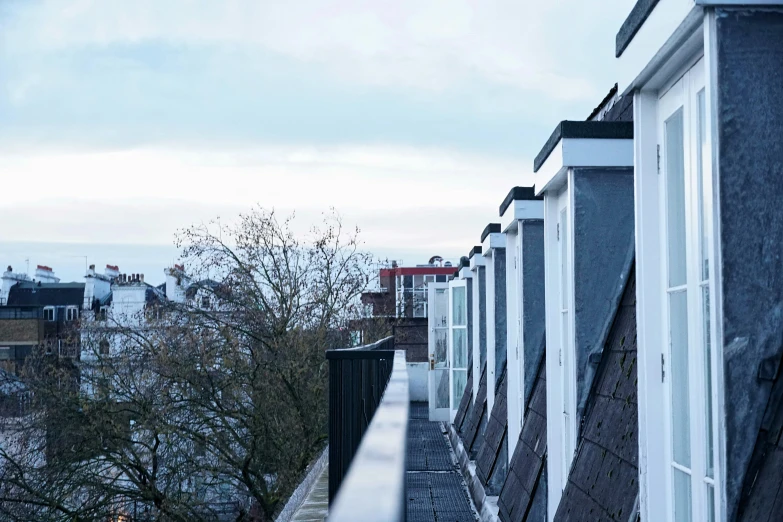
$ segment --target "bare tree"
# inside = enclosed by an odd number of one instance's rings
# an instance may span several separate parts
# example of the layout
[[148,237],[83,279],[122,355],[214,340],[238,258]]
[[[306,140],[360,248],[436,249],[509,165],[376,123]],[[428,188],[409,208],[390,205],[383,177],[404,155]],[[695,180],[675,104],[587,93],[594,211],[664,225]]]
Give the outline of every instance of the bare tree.
[[303,239],[292,232],[293,216],[279,220],[275,213],[257,207],[231,227],[218,221],[184,230],[178,237],[188,280],[183,302],[162,302],[147,309],[144,320],[119,321],[85,330],[78,386],[64,389],[56,370],[40,361],[25,381],[35,396],[33,411],[15,421],[13,442],[0,447],[0,517],[21,520],[92,520],[120,516],[142,520],[271,520],[326,440],[327,414],[325,349],[349,344],[348,323],[361,315],[360,295],[370,281],[371,256],[361,250],[357,229],[346,231],[334,210]]

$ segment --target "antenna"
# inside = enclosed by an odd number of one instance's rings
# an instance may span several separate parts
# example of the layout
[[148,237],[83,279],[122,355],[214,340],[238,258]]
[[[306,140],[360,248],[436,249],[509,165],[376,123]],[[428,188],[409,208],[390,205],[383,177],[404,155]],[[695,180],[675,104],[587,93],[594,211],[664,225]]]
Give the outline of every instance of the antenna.
[[85,269],[84,274],[87,274],[88,266],[88,256],[84,255],[74,255],[68,257],[75,258],[84,258],[85,262]]
[[28,256],[25,260],[26,264],[26,274],[29,275],[29,258]]

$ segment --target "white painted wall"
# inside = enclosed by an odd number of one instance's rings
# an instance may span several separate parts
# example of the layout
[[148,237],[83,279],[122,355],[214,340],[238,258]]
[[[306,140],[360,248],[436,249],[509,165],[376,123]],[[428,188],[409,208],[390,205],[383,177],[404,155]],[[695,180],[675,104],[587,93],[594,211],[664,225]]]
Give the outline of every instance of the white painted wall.
[[410,398],[411,401],[419,401],[424,402],[428,401],[428,370],[429,364],[426,362],[406,362],[407,367],[409,384]]
[[190,280],[181,269],[176,266],[172,268],[166,268],[164,271],[166,278],[166,298],[171,301],[178,303],[183,303],[185,300],[185,291],[190,284]]
[[0,304],[6,304],[10,290],[11,287],[18,282],[23,281],[30,281],[30,278],[25,273],[14,273],[9,265],[9,269],[2,274],[2,286],[0,289]]
[[109,276],[97,274],[93,266],[91,266],[85,275],[85,288],[83,308],[86,309],[90,309],[93,299],[102,299],[111,293],[111,280]]

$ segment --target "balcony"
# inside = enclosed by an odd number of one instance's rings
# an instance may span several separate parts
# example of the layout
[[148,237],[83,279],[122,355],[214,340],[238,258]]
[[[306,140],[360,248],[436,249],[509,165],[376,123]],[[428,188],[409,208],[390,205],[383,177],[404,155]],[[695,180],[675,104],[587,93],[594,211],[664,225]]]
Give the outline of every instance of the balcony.
[[390,337],[375,343],[357,348],[328,351],[326,356],[329,363],[329,434],[328,467],[310,488],[310,492],[296,513],[284,520],[311,520],[324,518],[327,514],[327,505],[323,500],[325,479],[328,475],[328,521],[346,522],[371,520],[381,522],[446,520],[475,521],[477,516],[467,494],[465,485],[440,423],[430,422],[427,403],[409,402],[409,383],[404,350],[395,350],[394,338]]

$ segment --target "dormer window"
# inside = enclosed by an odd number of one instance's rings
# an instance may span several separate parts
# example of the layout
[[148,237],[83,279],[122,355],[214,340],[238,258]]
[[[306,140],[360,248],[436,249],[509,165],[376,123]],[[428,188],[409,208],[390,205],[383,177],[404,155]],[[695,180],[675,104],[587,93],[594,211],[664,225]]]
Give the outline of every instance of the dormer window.
[[448,283],[450,292],[449,306],[450,310],[449,317],[449,325],[450,329],[449,343],[450,389],[450,406],[451,410],[450,421],[454,419],[467,382],[468,354],[467,325],[467,281],[463,279],[454,279]]
[[548,513],[555,514],[566,484],[576,450],[588,395],[601,360],[607,332],[603,325],[606,317],[611,317],[619,304],[632,263],[634,247],[633,148],[633,125],[626,122],[589,121],[583,122],[564,121],[559,124],[535,161],[536,193],[544,197],[544,221],[547,421]]
[[46,322],[47,321],[51,322],[56,320],[56,311],[55,307],[51,306],[48,306],[43,308],[43,318]]
[[203,309],[210,309],[211,305],[210,296],[206,295],[201,298],[201,305]]
[[66,321],[69,322],[73,322],[79,319],[79,311],[78,307],[74,306],[68,306],[65,311],[66,313]]
[[[718,403],[717,366],[711,329],[716,322],[710,291],[715,275],[711,259],[713,231],[712,150],[708,136],[708,109],[704,58],[700,57],[656,91],[645,92],[639,125],[654,125],[656,133],[643,136],[639,149],[642,153],[637,161],[636,176],[645,197],[637,210],[640,278],[637,284],[639,329],[640,356],[648,366],[655,364],[660,367],[658,379],[640,379],[640,397],[650,397],[639,404],[646,412],[646,424],[641,426],[639,439],[647,453],[648,499],[651,491],[665,491],[666,503],[645,503],[649,517],[673,520],[716,520],[722,501],[718,445],[719,425],[715,412]],[[654,150],[655,164],[645,152]]]

